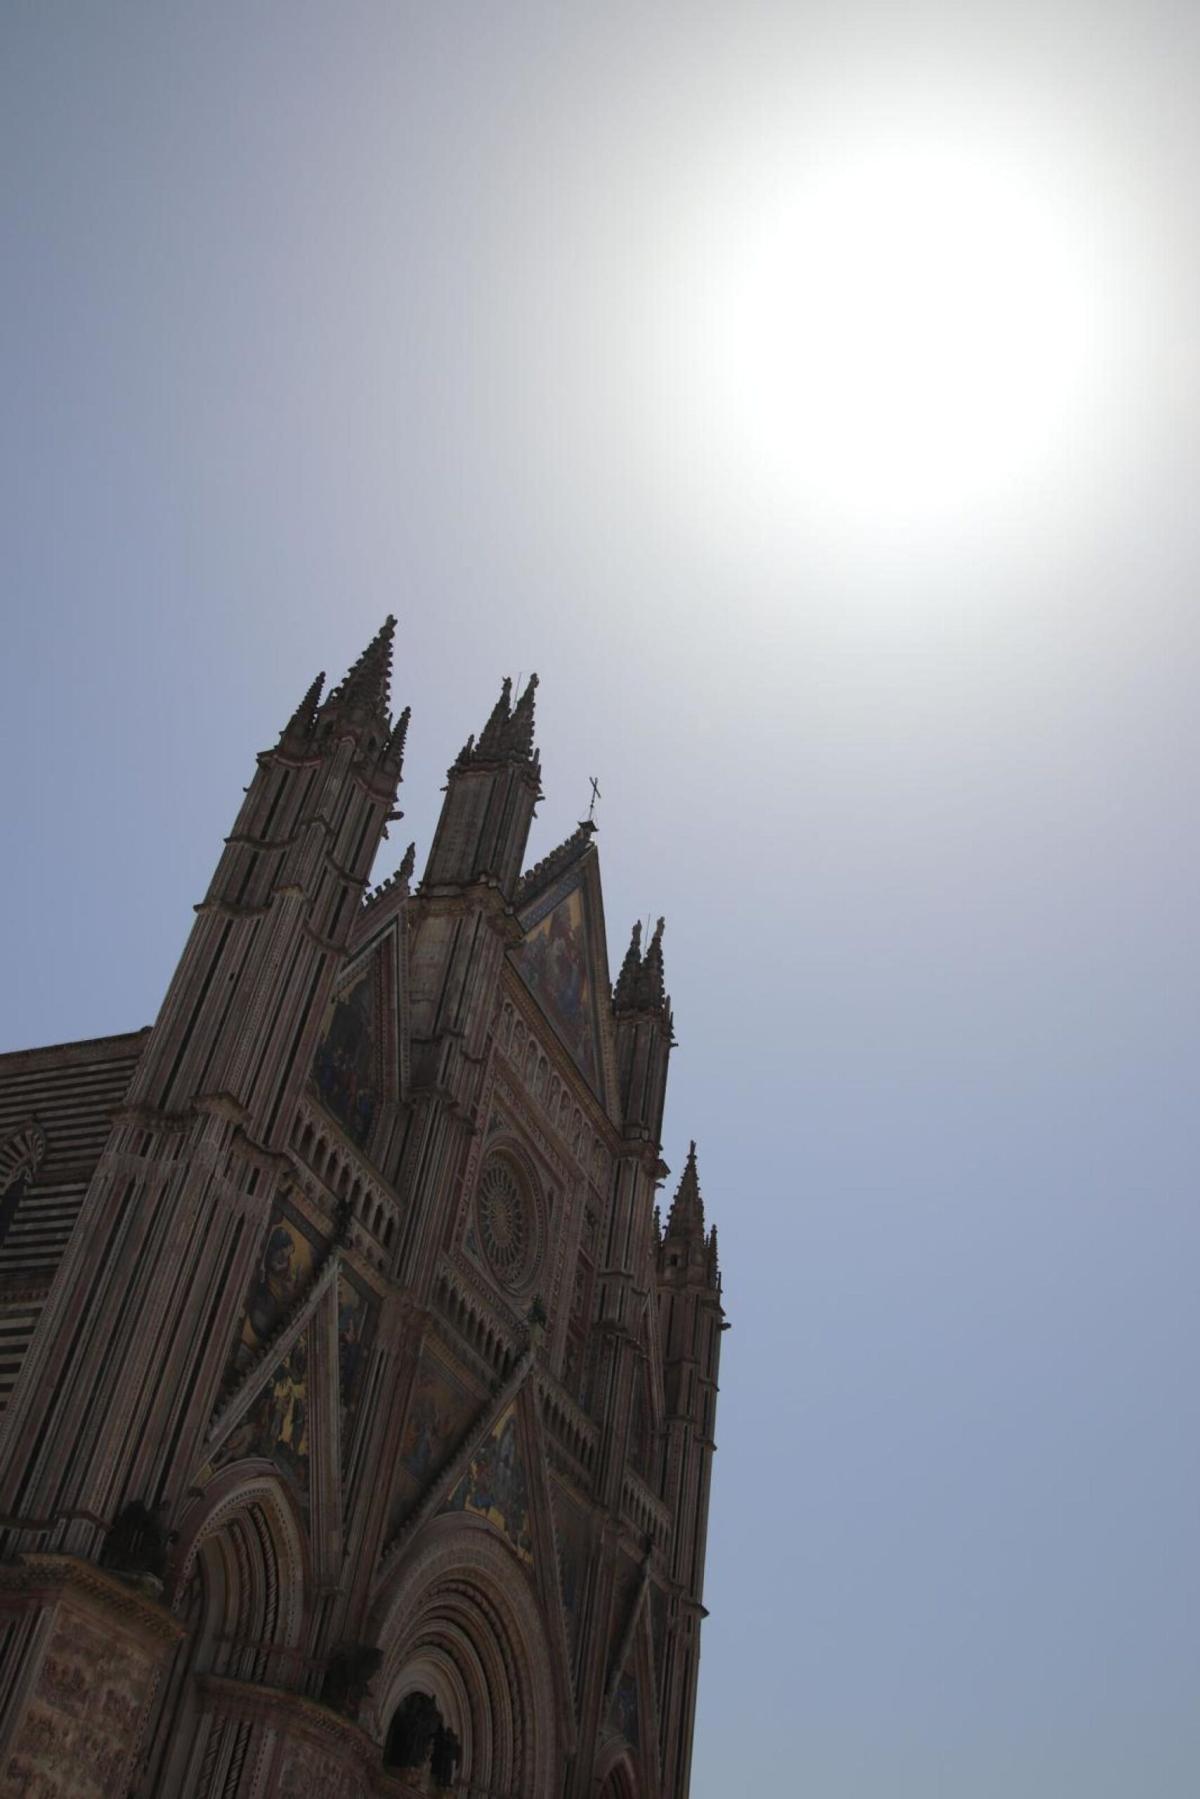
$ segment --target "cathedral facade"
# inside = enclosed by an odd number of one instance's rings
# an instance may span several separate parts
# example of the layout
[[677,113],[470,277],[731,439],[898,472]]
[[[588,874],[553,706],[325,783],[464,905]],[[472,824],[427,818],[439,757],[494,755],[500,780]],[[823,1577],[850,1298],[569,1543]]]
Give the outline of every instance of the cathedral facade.
[[453,764],[423,877],[410,850],[393,878],[371,891],[367,877],[395,809],[408,716],[390,717],[391,618],[340,685],[315,684],[256,769],[154,1027],[135,1034],[0,1056],[0,1791],[33,1799],[345,1799],[450,1791],[471,1799],[684,1799],[689,1787],[722,1306],[715,1231],[706,1229],[693,1145],[663,1222],[656,1208],[672,1016],[664,982],[661,921],[647,944],[638,927],[610,983],[595,829],[589,820],[540,864],[521,872],[541,775],[534,740],[535,676],[515,702],[509,686]]

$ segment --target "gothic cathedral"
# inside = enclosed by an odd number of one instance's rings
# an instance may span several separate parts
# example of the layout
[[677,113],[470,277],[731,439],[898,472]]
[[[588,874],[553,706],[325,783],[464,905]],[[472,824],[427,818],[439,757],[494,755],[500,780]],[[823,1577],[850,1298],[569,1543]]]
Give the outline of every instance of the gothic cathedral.
[[409,712],[389,717],[393,619],[326,698],[318,679],[257,767],[153,1029],[0,1057],[0,1793],[18,1799],[363,1799],[447,1791],[474,1799],[685,1799],[689,1786],[722,1307],[715,1229],[706,1231],[693,1144],[664,1224],[655,1208],[672,1015],[664,984],[661,922],[645,945],[638,926],[611,985],[594,827],[590,819],[540,864],[520,872],[541,776],[534,736],[535,676],[514,703],[510,685],[453,764],[425,872],[414,885],[411,849],[394,878],[369,891],[368,873],[395,806]]

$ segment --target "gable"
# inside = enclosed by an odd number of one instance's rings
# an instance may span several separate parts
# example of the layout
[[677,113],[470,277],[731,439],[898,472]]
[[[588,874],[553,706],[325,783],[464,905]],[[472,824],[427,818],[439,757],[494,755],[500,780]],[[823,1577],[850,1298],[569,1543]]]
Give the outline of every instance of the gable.
[[586,911],[583,891],[576,886],[529,928],[516,960],[520,973],[582,1074],[595,1087],[599,1060],[595,1011],[595,985],[588,952]]
[[313,1079],[322,1105],[342,1126],[352,1141],[361,1146],[368,1141],[383,1091],[380,973],[377,958],[373,957],[359,967],[330,997],[313,1063]]
[[310,1071],[310,1092],[358,1148],[378,1157],[385,1149],[406,1073],[405,984],[401,976],[406,958],[401,914],[396,916],[353,958],[339,976],[325,1008]]
[[534,1558],[529,1487],[516,1407],[512,1405],[504,1412],[471,1456],[467,1469],[442,1506],[441,1512],[465,1511],[485,1519],[505,1537],[522,1562],[531,1566]]
[[525,940],[511,954],[511,962],[574,1064],[606,1109],[614,1084],[610,1021],[611,998],[598,863],[594,848],[589,846],[578,862],[526,901],[519,914]]

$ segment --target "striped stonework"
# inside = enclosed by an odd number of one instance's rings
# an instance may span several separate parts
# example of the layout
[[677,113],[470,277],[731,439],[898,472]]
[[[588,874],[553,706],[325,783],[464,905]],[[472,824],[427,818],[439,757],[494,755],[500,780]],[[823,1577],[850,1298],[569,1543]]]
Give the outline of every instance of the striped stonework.
[[0,1413],[5,1408],[94,1169],[108,1135],[113,1113],[122,1101],[147,1032],[131,1034],[0,1055]]

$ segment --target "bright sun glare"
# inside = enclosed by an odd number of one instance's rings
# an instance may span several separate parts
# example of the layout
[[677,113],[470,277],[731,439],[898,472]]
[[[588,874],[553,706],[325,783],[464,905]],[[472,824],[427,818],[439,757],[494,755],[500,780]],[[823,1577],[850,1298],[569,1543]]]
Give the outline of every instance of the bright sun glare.
[[1102,373],[1105,333],[1093,251],[1083,222],[1048,181],[1010,155],[954,143],[905,148],[889,143],[798,160],[790,183],[776,176],[762,195],[740,194],[724,257],[707,256],[706,279],[694,286],[696,334],[686,349],[706,437],[720,440],[724,480],[772,511],[798,509],[840,527],[874,522],[920,528],[975,516],[981,507],[1037,505],[1039,492],[1070,471]]

